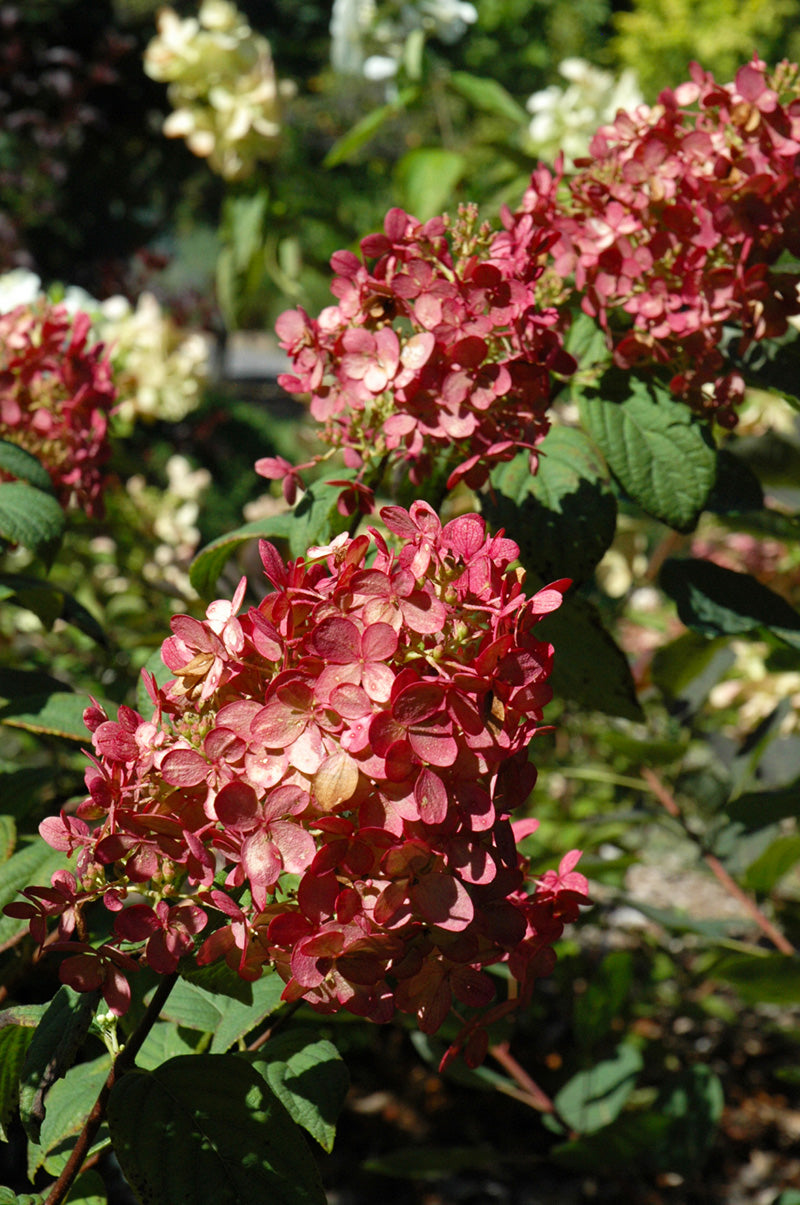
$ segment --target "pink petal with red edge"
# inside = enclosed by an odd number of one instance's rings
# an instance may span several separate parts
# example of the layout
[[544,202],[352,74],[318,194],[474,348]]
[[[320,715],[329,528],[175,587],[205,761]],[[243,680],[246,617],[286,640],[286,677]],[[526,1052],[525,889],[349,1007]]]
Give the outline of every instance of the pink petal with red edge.
[[422,876],[418,882],[411,887],[409,894],[414,909],[429,923],[450,931],[456,932],[464,930],[473,921],[474,911],[472,901],[464,886],[450,875],[435,872]]
[[419,772],[414,788],[414,795],[419,811],[420,818],[425,824],[434,825],[443,823],[447,815],[448,807],[448,795],[445,786],[440,777],[426,767]]

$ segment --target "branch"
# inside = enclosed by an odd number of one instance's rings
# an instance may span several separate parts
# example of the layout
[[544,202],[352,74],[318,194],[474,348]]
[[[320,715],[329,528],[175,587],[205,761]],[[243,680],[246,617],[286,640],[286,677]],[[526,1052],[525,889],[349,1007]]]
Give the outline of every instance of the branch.
[[[701,848],[702,856],[719,882],[743,907],[768,939],[781,953],[792,956],[797,952],[783,933],[774,926],[755,901],[731,876],[716,856]],[[644,768],[641,774],[653,793],[671,817],[677,820],[687,835],[698,845],[697,837],[693,834],[672,794],[649,768]]]
[[75,1146],[62,1172],[54,1184],[45,1201],[45,1205],[58,1205],[65,1200],[84,1163],[105,1115],[108,1099],[117,1080],[134,1065],[136,1056],[159,1015],[168,996],[179,977],[176,972],[163,978],[159,984],[141,1021],[112,1065],[108,1076],[78,1138]]

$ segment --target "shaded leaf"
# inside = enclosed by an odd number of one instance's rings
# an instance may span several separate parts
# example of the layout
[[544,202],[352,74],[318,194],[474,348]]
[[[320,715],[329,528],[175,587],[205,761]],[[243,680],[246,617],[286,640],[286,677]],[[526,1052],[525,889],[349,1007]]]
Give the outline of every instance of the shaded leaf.
[[492,78],[478,76],[462,71],[454,71],[449,74],[447,81],[448,86],[477,109],[481,111],[505,118],[516,126],[528,124],[529,116],[526,112],[502,85]]
[[752,832],[768,826],[788,817],[800,818],[800,780],[774,791],[748,792],[739,796],[727,804],[725,809],[730,819],[744,826],[746,830]]
[[[92,701],[90,696],[66,691],[55,691],[46,695],[31,695],[9,702],[0,707],[0,723],[13,727],[64,738],[90,745],[91,735],[83,720],[83,713]],[[99,698],[100,705],[105,707],[110,715],[116,714],[117,705]]]
[[324,1205],[325,1199],[319,1176],[304,1139],[259,1074],[244,1059],[227,1055],[193,1055],[175,1058],[151,1072],[135,1070],[123,1076],[113,1087],[108,1104],[108,1121],[114,1149],[125,1176],[139,1197],[150,1205],[292,1205]]
[[633,1166],[640,1172],[657,1164],[657,1153],[668,1140],[670,1119],[650,1111],[645,1114],[622,1114],[610,1126],[572,1141],[555,1145],[549,1156],[559,1165],[567,1168],[574,1174],[628,1174]]
[[324,168],[332,168],[351,159],[365,146],[387,121],[394,117],[419,96],[419,88],[409,87],[401,90],[393,101],[373,110],[360,120],[330,148],[323,162]]
[[292,529],[292,512],[286,512],[265,517],[246,524],[216,539],[204,547],[195,557],[191,565],[189,573],[192,585],[203,598],[207,599],[212,597],[220,574],[228,560],[241,545],[258,538],[271,539],[288,537]]
[[462,1173],[468,1170],[495,1170],[501,1158],[497,1148],[483,1145],[443,1147],[416,1145],[369,1157],[362,1166],[369,1172],[406,1180],[439,1181],[448,1176]]
[[679,531],[692,531],[707,501],[716,478],[716,451],[707,429],[685,406],[675,401],[665,386],[613,368],[596,384],[578,389],[581,418],[584,426],[603,453],[612,472],[624,490],[644,511]]
[[[65,853],[53,849],[39,837],[35,837],[27,844],[18,849],[3,865],[0,883],[0,913],[5,905],[14,901],[22,889],[31,884],[49,884],[53,872],[69,865]],[[10,945],[21,932],[28,931],[27,920],[0,915],[0,951]]]
[[62,507],[52,495],[22,482],[2,482],[0,486],[0,535],[11,543],[21,545],[50,559],[65,528],[65,516]]
[[527,453],[497,468],[491,474],[494,497],[487,495],[481,498],[482,511],[495,528],[504,527],[519,545],[522,563],[546,580],[567,576],[579,583],[589,576],[613,540],[616,526],[617,505],[602,458],[582,431],[565,427],[552,427],[539,447],[540,459],[537,474],[531,475]]
[[53,492],[52,480],[46,469],[38,459],[25,449],[14,443],[5,439],[0,439],[0,470],[21,481],[27,482],[36,488],[49,493]]
[[76,1180],[66,1200],[66,1205],[105,1205],[107,1198],[106,1189],[102,1178],[95,1170],[89,1170],[82,1173]]
[[275,1035],[252,1059],[254,1068],[261,1074],[294,1121],[301,1125],[329,1153],[333,1148],[337,1122],[349,1085],[349,1072],[332,1042],[296,1030]]
[[467,159],[463,154],[440,147],[417,147],[405,153],[395,166],[394,175],[399,194],[399,202],[406,211],[414,214],[420,221],[426,221],[446,208],[448,202],[467,168]]
[[99,992],[78,993],[63,985],[57,992],[40,1021],[26,1055],[21,1074],[20,1115],[24,1127],[33,1144],[39,1142],[42,1125],[46,1114],[45,1101],[51,1089],[71,1068],[88,1033],[99,997]]
[[630,951],[614,950],[605,955],[593,974],[586,991],[575,999],[573,1021],[576,1038],[583,1048],[589,1049],[607,1034],[617,1018],[623,1015],[633,976],[633,960]]
[[736,572],[708,561],[691,558],[682,559],[670,558],[661,566],[660,583],[665,592],[676,602],[679,617],[686,626],[706,636],[714,636],[740,634],[766,628],[792,647],[800,649],[800,614],[780,596],[748,574]]
[[652,680],[665,696],[673,711],[684,717],[696,713],[703,704],[713,686],[717,684],[736,660],[736,656],[725,639],[710,640],[690,630],[656,651],[651,665]]
[[800,959],[777,953],[769,953],[761,955],[742,953],[731,953],[724,956],[714,964],[709,973],[715,979],[720,979],[732,985],[746,1003],[796,1004],[800,996]]
[[[761,894],[769,894],[775,886],[800,860],[800,835],[794,834],[779,835],[747,868],[743,878],[743,885],[751,891]],[[795,803],[796,809],[800,810],[800,798]]]
[[[36,1021],[30,1026],[18,1024],[5,1024],[0,1016],[0,1065],[0,1140],[8,1141],[6,1128],[18,1109],[19,1085],[19,1078],[24,1059],[33,1036]],[[39,1010],[40,1015],[43,1010],[37,1006],[28,1006]]]
[[660,1116],[669,1118],[671,1124],[658,1153],[658,1162],[665,1170],[687,1175],[699,1172],[706,1160],[715,1137],[724,1104],[724,1096],[719,1077],[705,1065],[695,1064],[669,1081],[664,1088],[654,1110]]
[[590,1068],[575,1075],[556,1095],[554,1102],[559,1114],[570,1127],[579,1134],[590,1134],[610,1124],[618,1116],[634,1088],[643,1064],[641,1055],[634,1047],[621,1042],[613,1058],[599,1062]]
[[728,450],[723,448],[717,452],[717,474],[715,483],[704,508],[719,515],[738,515],[761,511],[764,503],[764,493],[758,478],[746,462]]
[[[28,1155],[28,1167],[30,1176],[44,1165],[51,1174],[58,1174],[60,1165],[72,1144],[73,1140],[82,1129],[108,1075],[111,1067],[111,1056],[105,1053],[97,1059],[73,1066],[61,1080],[53,1086],[48,1095],[46,1115],[42,1123],[38,1143],[30,1144]],[[50,1163],[49,1156],[58,1150],[59,1156],[54,1163]]]

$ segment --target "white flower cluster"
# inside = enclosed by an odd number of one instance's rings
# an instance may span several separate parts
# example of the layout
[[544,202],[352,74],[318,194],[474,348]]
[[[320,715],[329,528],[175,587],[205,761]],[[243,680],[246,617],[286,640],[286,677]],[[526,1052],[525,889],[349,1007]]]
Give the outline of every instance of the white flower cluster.
[[403,58],[409,37],[417,31],[450,44],[457,41],[478,16],[475,6],[465,0],[417,0],[413,3],[385,0],[382,4],[372,0],[334,0],[330,27],[331,39],[331,62],[334,70],[346,75],[361,75],[370,80],[386,80],[394,77]]
[[[51,293],[51,300],[58,300],[71,312],[81,310],[91,317],[94,340],[108,345],[119,399],[113,413],[128,425],[138,420],[179,422],[199,404],[203,385],[209,374],[211,348],[206,335],[182,331],[162,309],[156,298],[150,293],[140,294],[135,310],[126,298],[117,295],[101,303],[81,288],[69,287],[60,294]],[[26,269],[16,269],[0,277],[0,313],[6,313],[20,305],[33,303],[43,292],[41,278]]]
[[181,19],[171,7],[160,11],[157,21],[158,34],[147,47],[144,61],[145,71],[152,79],[169,84],[168,96],[174,110],[163,123],[166,136],[184,138],[193,154],[207,159],[212,169],[229,181],[250,176],[257,161],[271,157],[280,128],[280,97],[292,94],[293,84],[277,82],[269,41],[252,30],[246,19],[229,0],[203,0],[196,18]]
[[151,293],[142,293],[138,299],[135,310],[124,297],[116,296],[100,304],[96,330],[110,350],[119,400],[116,412],[123,421],[130,423],[138,419],[178,422],[200,404],[202,388],[209,371],[209,342],[201,333],[183,333],[163,311],[156,298]]
[[190,582],[188,568],[197,549],[200,537],[197,521],[202,498],[211,483],[211,474],[205,469],[193,469],[186,458],[176,454],[166,464],[168,484],[164,491],[148,485],[142,476],[136,475],[126,481],[126,490],[135,504],[144,528],[149,529],[156,542],[151,555],[141,569],[146,580],[181,598],[191,599],[197,596]]
[[619,110],[633,111],[643,103],[635,72],[629,68],[617,79],[610,73],[597,68],[582,58],[567,58],[560,63],[558,71],[568,82],[566,89],[555,84],[532,95],[525,105],[533,115],[529,128],[534,153],[552,163],[559,152],[563,152],[566,165],[571,166],[576,159],[587,155],[590,141],[599,126],[614,120]]

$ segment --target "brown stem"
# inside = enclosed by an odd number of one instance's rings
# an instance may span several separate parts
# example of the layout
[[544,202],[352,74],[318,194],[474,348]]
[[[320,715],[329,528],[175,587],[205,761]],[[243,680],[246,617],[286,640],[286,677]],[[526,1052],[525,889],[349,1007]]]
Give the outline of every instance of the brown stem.
[[66,1165],[47,1196],[45,1205],[58,1205],[65,1200],[75,1180],[83,1167],[92,1144],[105,1116],[108,1099],[115,1084],[121,1076],[133,1066],[135,1058],[148,1034],[160,1015],[161,1010],[178,977],[177,972],[164,977],[157,987],[141,1021],[113,1063],[108,1076],[86,1121]]
[[560,1115],[553,1101],[539,1086],[511,1053],[507,1041],[490,1046],[489,1053],[509,1074],[522,1091],[514,1094],[516,1098],[522,1101],[539,1112],[549,1114],[560,1123],[571,1138],[575,1136],[571,1128]]
[[[745,909],[762,932],[781,953],[791,956],[796,953],[795,949],[783,933],[776,928],[755,902],[731,876],[716,856],[705,850],[701,850],[703,858],[719,882]],[[697,844],[697,839],[687,824],[677,803],[672,795],[654,773],[648,768],[642,768],[642,777],[648,784],[651,790],[670,816],[677,820],[690,838]]]

